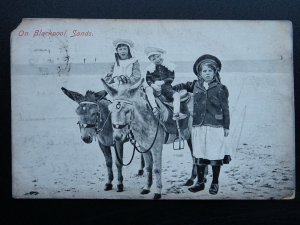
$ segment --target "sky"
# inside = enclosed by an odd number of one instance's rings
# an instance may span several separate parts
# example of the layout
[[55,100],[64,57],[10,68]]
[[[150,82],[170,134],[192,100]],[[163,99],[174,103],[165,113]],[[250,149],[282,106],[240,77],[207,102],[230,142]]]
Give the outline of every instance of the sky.
[[[67,46],[68,54],[72,63],[83,62],[84,57],[87,62],[94,62],[96,57],[97,62],[113,62],[115,49],[112,44],[113,40],[120,38],[131,39],[134,43],[133,54],[141,61],[145,62],[147,59],[144,53],[144,49],[149,46],[159,47],[167,51],[165,58],[171,61],[193,61],[203,54],[211,54],[216,56],[222,60],[271,60],[292,57],[292,24],[287,21],[260,21],[182,20],[108,20],[64,19],[26,19],[11,33],[11,39],[12,45],[11,49],[12,57],[12,62],[17,64],[38,63],[42,63],[50,59],[55,62],[62,60],[67,54],[62,46]],[[33,36],[36,30],[66,32],[66,36],[60,37],[51,37]],[[74,30],[81,32],[90,32],[91,36],[86,36],[72,37]],[[28,32],[26,37],[25,32]]]

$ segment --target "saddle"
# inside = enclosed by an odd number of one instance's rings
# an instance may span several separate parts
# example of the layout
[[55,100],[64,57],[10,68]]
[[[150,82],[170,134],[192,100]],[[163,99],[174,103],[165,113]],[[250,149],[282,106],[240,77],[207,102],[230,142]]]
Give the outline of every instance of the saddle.
[[[177,127],[176,122],[173,118],[173,106],[172,102],[166,100],[165,96],[160,95],[159,97],[156,97],[156,102],[159,108],[161,113],[167,113],[167,120],[164,122],[160,120],[160,122],[166,132],[170,134],[178,134],[178,130]],[[182,131],[188,128],[188,124],[189,116],[190,116],[187,104],[190,99],[190,95],[188,94],[186,90],[182,90],[178,93],[180,93],[180,103],[181,101],[180,108],[180,112],[187,115],[188,116],[184,119],[179,120],[179,126],[181,131]]]

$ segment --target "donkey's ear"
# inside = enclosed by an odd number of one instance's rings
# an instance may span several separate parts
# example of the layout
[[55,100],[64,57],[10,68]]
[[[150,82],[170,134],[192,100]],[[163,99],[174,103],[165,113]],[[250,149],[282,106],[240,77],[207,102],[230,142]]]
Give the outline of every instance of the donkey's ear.
[[144,81],[144,79],[143,77],[140,81],[130,87],[129,88],[128,90],[130,94],[132,94],[136,92],[142,85]]
[[76,102],[79,103],[84,100],[84,96],[82,94],[72,91],[65,89],[67,88],[62,87],[61,89],[63,92],[65,94],[71,99]]
[[94,93],[95,97],[97,100],[100,99],[104,98],[108,93],[105,91],[104,90]]
[[105,89],[107,93],[113,97],[117,95],[118,93],[118,91],[114,88],[106,83],[104,79],[102,77],[101,80]]

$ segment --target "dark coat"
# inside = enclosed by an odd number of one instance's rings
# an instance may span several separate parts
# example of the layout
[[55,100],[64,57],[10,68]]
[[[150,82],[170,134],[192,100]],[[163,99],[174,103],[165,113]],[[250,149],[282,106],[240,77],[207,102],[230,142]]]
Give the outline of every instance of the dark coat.
[[161,87],[162,89],[161,94],[166,97],[166,98],[168,101],[172,101],[173,99],[173,95],[175,92],[172,88],[171,84],[174,80],[175,74],[174,70],[172,71],[170,70],[166,67],[162,65],[157,65],[156,64],[155,69],[153,72],[147,71],[146,76],[146,81],[150,87],[155,81],[164,81],[164,83]]
[[152,72],[147,71],[146,78],[146,82],[147,82],[149,86],[156,81],[164,81],[165,83],[170,85],[174,80],[175,72],[170,70],[166,67],[162,65],[156,65],[155,68],[156,69]]
[[189,82],[180,84],[173,86],[173,89],[177,91],[185,89],[189,92],[192,92],[194,97],[193,123],[193,126],[205,126],[221,127],[229,129],[230,121],[228,98],[229,95],[228,90],[225,85],[222,85],[221,83],[214,81],[209,84],[208,90],[204,89],[203,83],[198,80],[194,80],[193,82]]

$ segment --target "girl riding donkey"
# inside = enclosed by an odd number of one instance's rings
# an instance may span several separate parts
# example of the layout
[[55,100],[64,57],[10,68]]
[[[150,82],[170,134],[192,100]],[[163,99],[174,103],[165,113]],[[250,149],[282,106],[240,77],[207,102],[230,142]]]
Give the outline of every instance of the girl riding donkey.
[[159,115],[159,111],[155,101],[155,97],[163,98],[165,101],[172,102],[173,100],[173,105],[174,109],[173,118],[174,120],[179,119],[183,119],[187,117],[187,115],[180,113],[180,94],[172,89],[172,85],[171,85],[174,80],[175,76],[175,65],[167,61],[161,56],[167,52],[164,50],[159,48],[153,47],[148,47],[144,50],[148,58],[152,63],[151,65],[147,67],[146,81],[149,86],[150,87],[146,87],[146,91],[148,99],[155,115]]
[[[134,84],[140,80],[141,78],[140,66],[137,58],[136,58],[132,56],[130,48],[134,47],[134,43],[130,40],[124,39],[118,39],[114,41],[113,40],[113,45],[115,48],[115,61],[111,66],[110,71],[104,78],[105,82],[109,84],[116,85],[120,83],[129,83]],[[99,96],[103,96],[102,97],[107,95],[107,92],[104,90],[97,92],[98,97]]]
[[[115,39],[112,44],[115,48],[115,61],[112,65],[108,74],[104,78],[105,82],[115,87],[119,84],[127,83],[134,84],[138,82],[141,78],[140,65],[137,58],[132,56],[131,48],[135,47],[133,41],[126,39]],[[137,175],[142,175],[145,164],[143,157],[141,155],[141,161],[140,168]],[[107,92],[104,90],[96,93],[99,96],[107,96]]]
[[137,58],[133,57],[131,52],[130,50],[134,45],[134,43],[130,40],[122,39],[118,39],[113,42],[113,44],[116,50],[115,57],[116,62],[112,65],[111,70],[106,76],[104,79],[106,82],[110,84],[118,82],[125,83],[129,83],[134,84],[140,80],[141,78],[140,66]]
[[[179,120],[183,119],[187,117],[187,115],[180,112],[181,97],[179,92],[173,90],[172,85],[171,85],[175,78],[175,65],[168,61],[163,57],[166,53],[166,51],[160,48],[154,47],[147,47],[144,51],[151,63],[146,69],[146,81],[149,86],[145,87],[145,91],[150,104],[152,108],[153,112],[156,117],[160,114],[164,123],[167,119],[167,115],[160,113],[156,103],[155,98],[159,98],[163,102],[173,102],[173,120]],[[184,185],[189,186],[193,185],[193,181],[196,176],[196,166],[194,165],[191,177]],[[189,137],[187,141],[192,155],[192,145],[191,140]],[[206,172],[207,175],[207,169]]]
[[227,137],[229,133],[230,117],[229,113],[228,98],[229,95],[228,90],[225,85],[221,84],[219,72],[221,69],[221,62],[217,57],[210,55],[204,55],[199,57],[195,63],[193,69],[198,79],[184,84],[180,84],[173,86],[174,90],[178,91],[184,89],[194,94],[194,101],[192,137],[193,152],[197,166],[197,170],[198,182],[192,187],[188,189],[192,192],[197,192],[205,189],[204,177],[205,173],[205,168],[208,164],[212,166],[213,178],[209,192],[211,194],[217,194],[219,187],[218,180],[221,167],[224,163],[229,163],[230,159],[230,155],[225,155],[226,147],[224,137]]

